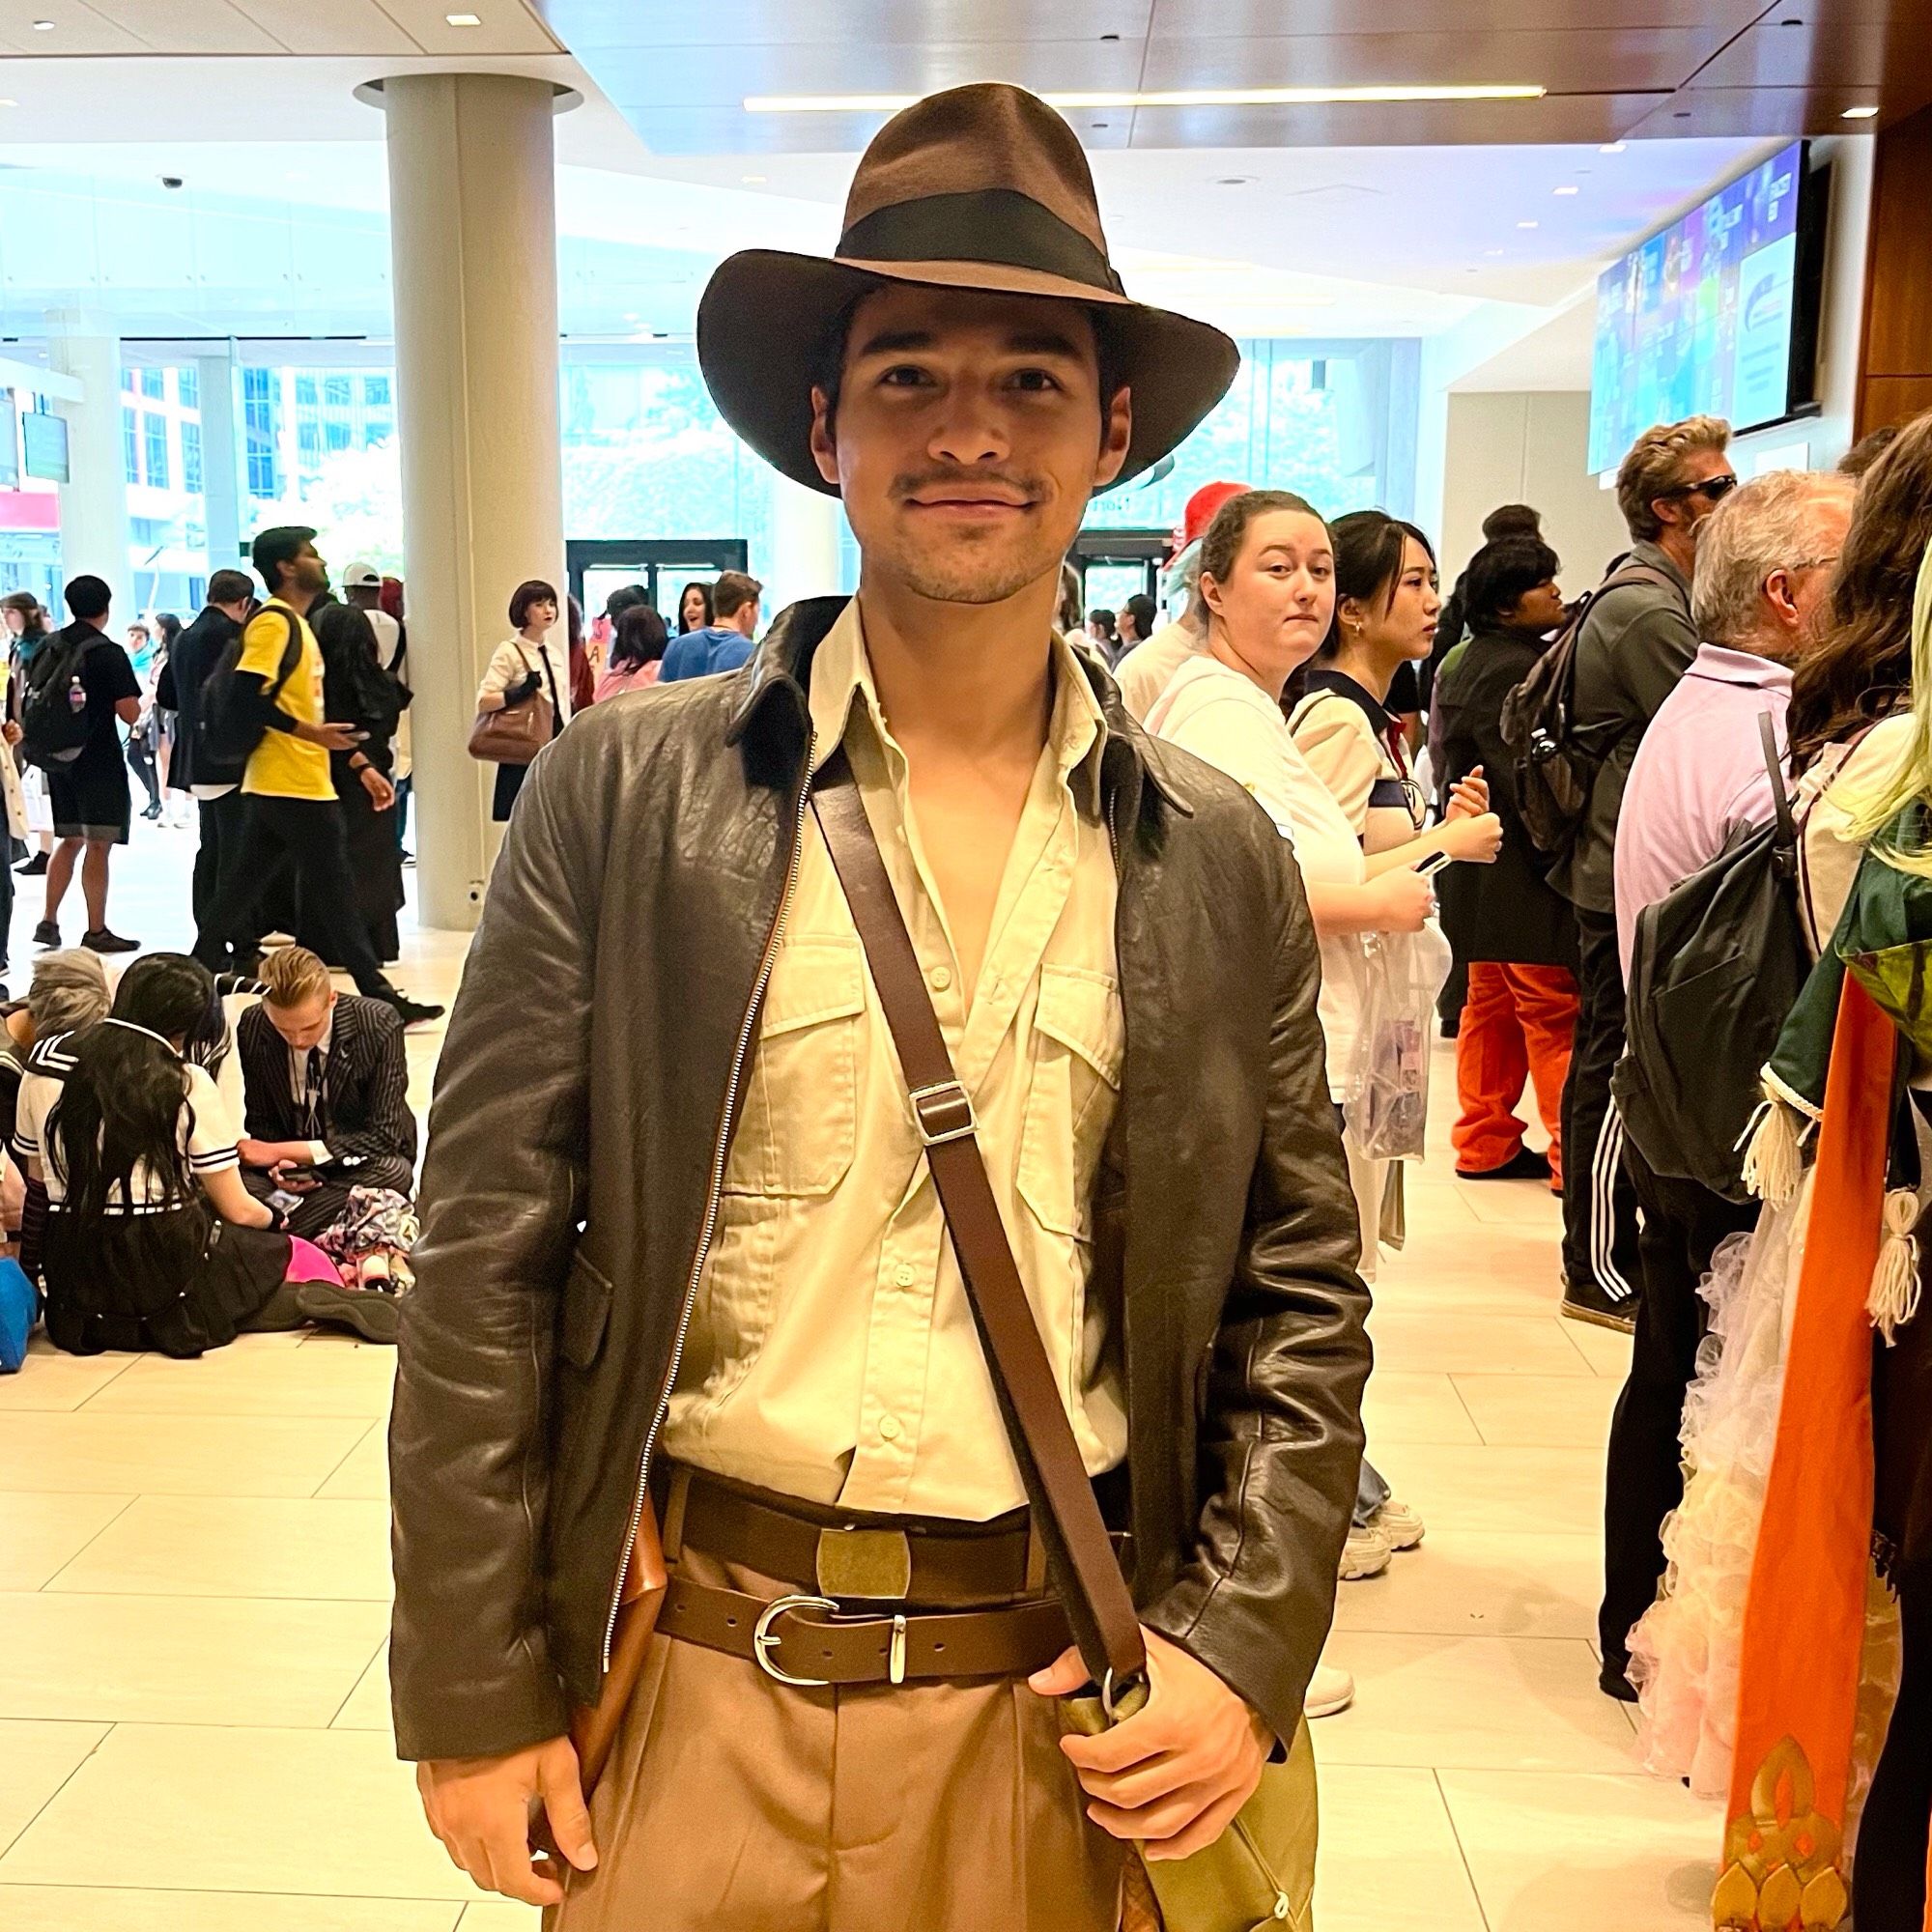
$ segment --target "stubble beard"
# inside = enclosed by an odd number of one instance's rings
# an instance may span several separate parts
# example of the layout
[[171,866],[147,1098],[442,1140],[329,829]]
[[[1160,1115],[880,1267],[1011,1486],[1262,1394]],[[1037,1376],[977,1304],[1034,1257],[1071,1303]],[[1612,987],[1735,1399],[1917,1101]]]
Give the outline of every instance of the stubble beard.
[[980,606],[1003,603],[1059,567],[1059,554],[1037,540],[982,550],[968,542],[934,551],[903,543],[884,561],[912,593],[933,602]]

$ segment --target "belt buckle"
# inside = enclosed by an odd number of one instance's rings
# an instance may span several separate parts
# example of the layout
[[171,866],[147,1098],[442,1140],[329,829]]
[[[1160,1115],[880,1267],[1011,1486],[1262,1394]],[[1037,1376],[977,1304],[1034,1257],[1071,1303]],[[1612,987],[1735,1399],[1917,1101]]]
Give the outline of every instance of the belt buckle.
[[815,1561],[815,1578],[821,1592],[838,1600],[903,1600],[911,1594],[913,1562],[910,1538],[901,1530],[828,1527],[819,1531]]
[[977,1120],[972,1101],[959,1080],[949,1081],[913,1090],[909,1095],[923,1144],[928,1149],[951,1141],[973,1136],[977,1130]]
[[792,1688],[829,1688],[830,1681],[795,1676],[779,1667],[772,1658],[782,1639],[770,1629],[778,1617],[787,1612],[807,1608],[816,1608],[837,1614],[838,1605],[828,1598],[807,1594],[788,1594],[769,1603],[757,1619],[753,1635],[754,1661],[759,1668],[775,1681]]

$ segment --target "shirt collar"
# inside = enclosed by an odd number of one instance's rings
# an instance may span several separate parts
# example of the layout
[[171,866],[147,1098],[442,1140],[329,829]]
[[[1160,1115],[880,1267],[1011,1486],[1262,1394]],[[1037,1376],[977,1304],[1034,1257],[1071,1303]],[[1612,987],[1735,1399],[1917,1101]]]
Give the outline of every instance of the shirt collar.
[[1308,691],[1325,691],[1347,698],[1359,706],[1365,712],[1376,737],[1385,738],[1390,730],[1391,718],[1383,704],[1356,680],[1332,667],[1320,667],[1309,670],[1303,688]]
[[[903,754],[895,743],[873,681],[858,599],[853,597],[815,650],[810,667],[809,705],[814,743],[813,771],[818,770],[847,738],[857,718],[863,718],[884,750],[897,781],[902,772]],[[1081,808],[1095,817],[1100,816],[1100,754],[1105,739],[1105,719],[1101,704],[1071,645],[1055,631],[1049,644],[1055,695],[1048,734],[1059,771]]]
[[1709,681],[1755,689],[1791,692],[1794,675],[1791,668],[1761,656],[1728,647],[1704,642],[1686,674]]

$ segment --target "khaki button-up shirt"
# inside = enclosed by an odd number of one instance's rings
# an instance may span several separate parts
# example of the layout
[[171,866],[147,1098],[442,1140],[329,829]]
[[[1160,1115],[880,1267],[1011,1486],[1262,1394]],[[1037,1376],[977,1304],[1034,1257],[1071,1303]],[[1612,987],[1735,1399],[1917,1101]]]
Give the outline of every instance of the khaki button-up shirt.
[[[671,1456],[714,1472],[821,1503],[980,1521],[1026,1500],[895,1058],[854,924],[815,821],[810,815],[724,1182],[719,1229],[698,1293],[664,1439]],[[1098,1474],[1124,1459],[1126,1435],[1118,1311],[1092,1300],[1091,1200],[1099,1154],[1117,1103],[1124,1043],[1115,943],[1116,873],[1098,790],[1102,714],[1070,648],[1055,641],[1053,720],[1006,865],[979,985],[966,986],[910,806],[906,761],[878,704],[855,601],[817,648],[809,699],[818,765],[843,743],[904,914],[957,1075],[973,1097],[993,1186],[1088,1471]]]

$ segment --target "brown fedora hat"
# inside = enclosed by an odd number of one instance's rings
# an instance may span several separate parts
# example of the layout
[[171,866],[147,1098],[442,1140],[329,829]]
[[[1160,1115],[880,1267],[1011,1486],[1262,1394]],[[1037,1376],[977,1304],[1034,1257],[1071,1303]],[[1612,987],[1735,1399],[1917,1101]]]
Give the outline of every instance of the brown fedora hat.
[[828,327],[860,297],[885,280],[1069,299],[1105,310],[1122,378],[1132,391],[1133,439],[1118,484],[1141,472],[1178,446],[1225,394],[1240,363],[1236,344],[1208,324],[1129,300],[1111,265],[1088,160],[1067,122],[1036,96],[1012,85],[981,82],[931,96],[899,113],[880,130],[863,156],[849,193],[842,236],[832,259],[760,250],[736,253],[717,269],[698,306],[697,348],[701,370],[718,409],[738,435],[785,475],[824,494],[838,494],[820,475],[810,447],[813,362]]

